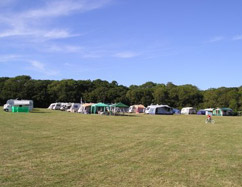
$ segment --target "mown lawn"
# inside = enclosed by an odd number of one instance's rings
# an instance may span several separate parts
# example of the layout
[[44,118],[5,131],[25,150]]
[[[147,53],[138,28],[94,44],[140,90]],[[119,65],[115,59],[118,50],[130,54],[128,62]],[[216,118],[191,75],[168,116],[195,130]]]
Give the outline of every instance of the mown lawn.
[[129,116],[112,116],[84,115],[43,109],[39,109],[34,113],[4,113],[0,107],[0,186],[126,186],[242,186],[242,117],[214,117],[216,124],[204,124],[205,116],[149,116],[145,115]]

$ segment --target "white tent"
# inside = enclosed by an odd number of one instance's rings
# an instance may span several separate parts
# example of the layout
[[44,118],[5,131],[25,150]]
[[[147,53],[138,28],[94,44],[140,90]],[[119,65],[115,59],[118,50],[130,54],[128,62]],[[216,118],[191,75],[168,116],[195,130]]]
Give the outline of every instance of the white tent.
[[151,105],[147,107],[145,111],[146,114],[161,115],[173,115],[173,111],[171,107],[167,105]]
[[77,112],[79,113],[86,114],[90,114],[91,112],[91,106],[95,103],[83,103],[85,104],[81,104]]

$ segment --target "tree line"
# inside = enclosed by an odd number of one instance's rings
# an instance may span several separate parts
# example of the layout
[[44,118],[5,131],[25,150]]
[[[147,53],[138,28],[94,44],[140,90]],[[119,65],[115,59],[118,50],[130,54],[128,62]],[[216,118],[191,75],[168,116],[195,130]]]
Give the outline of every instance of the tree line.
[[46,108],[50,103],[59,102],[80,102],[81,98],[83,102],[91,102],[95,103],[99,102],[110,103],[121,102],[128,105],[137,104],[142,104],[146,106],[153,104],[166,104],[175,108],[181,109],[182,107],[191,106],[198,108],[198,109],[203,108],[227,107],[231,108],[235,111],[242,111],[242,86],[240,87],[226,88],[226,87],[207,89],[209,90],[200,90],[195,86],[190,84],[182,85],[176,85],[170,82],[166,84],[160,84],[151,82],[147,82],[141,85],[132,85],[128,87],[126,86],[120,85],[115,81],[110,82],[98,79],[93,81],[89,80],[80,80],[66,79],[58,81],[59,80],[37,80],[33,79],[29,76],[24,75],[22,76],[17,76],[12,78],[8,77],[0,77],[0,105],[5,104],[8,99],[30,99],[34,101],[34,106]]

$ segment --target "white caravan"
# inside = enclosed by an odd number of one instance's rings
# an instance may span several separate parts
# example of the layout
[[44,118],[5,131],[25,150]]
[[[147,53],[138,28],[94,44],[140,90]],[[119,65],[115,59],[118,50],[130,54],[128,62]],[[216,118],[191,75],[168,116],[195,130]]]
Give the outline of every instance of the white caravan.
[[33,101],[31,100],[18,100],[10,99],[10,101],[9,99],[3,107],[3,110],[7,112],[11,112],[12,110],[12,106],[16,106],[23,107],[21,106],[28,107],[30,112],[31,111],[33,110]]
[[196,114],[196,109],[195,109],[192,107],[184,107],[183,109],[182,107],[181,114],[189,115],[190,114]]
[[50,106],[48,108],[48,109],[53,110],[53,106],[54,107],[56,103],[54,103],[50,104]]
[[67,112],[77,112],[80,107],[81,104],[79,103],[72,103],[70,109],[67,110]]
[[213,112],[214,108],[206,108],[208,109],[204,109],[205,113],[205,115],[209,115],[208,114],[212,116],[213,114]]
[[61,103],[60,111],[61,110],[62,111],[66,111],[71,108],[71,105],[73,104],[69,103]]
[[50,104],[50,106],[48,108],[48,109],[53,110],[60,110],[61,106],[61,103],[54,103]]
[[61,103],[55,103],[52,109],[55,110],[60,110],[61,106]]
[[166,105],[151,105],[147,107],[145,111],[146,114],[159,115],[173,115],[173,110],[170,106]]

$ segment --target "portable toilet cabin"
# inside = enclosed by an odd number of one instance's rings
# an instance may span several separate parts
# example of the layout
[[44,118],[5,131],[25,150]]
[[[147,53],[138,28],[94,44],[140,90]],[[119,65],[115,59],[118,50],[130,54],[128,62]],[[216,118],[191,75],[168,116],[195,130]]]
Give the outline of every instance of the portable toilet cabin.
[[189,115],[190,114],[196,114],[196,109],[195,109],[192,107],[184,107],[183,109],[182,107],[181,114]]
[[218,108],[213,110],[213,115],[216,116],[232,116],[233,114],[233,110],[229,108]]

